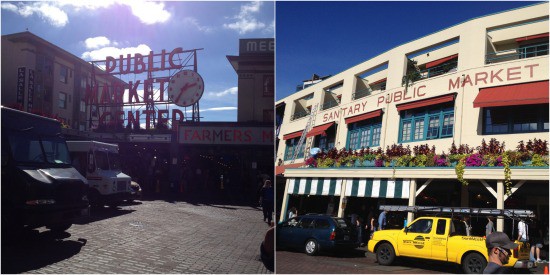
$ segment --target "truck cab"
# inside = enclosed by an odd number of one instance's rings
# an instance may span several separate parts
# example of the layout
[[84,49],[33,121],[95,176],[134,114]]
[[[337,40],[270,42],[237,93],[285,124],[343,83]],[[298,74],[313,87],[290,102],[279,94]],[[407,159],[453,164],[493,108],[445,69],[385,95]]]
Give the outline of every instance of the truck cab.
[[131,199],[131,177],[121,172],[121,164],[118,145],[94,141],[68,141],[67,143],[73,162],[74,167],[88,180],[90,188],[88,194],[91,206],[101,207],[106,204],[113,206],[120,204],[123,200],[127,200]]
[[[368,250],[376,254],[378,263],[382,265],[391,265],[396,258],[401,256],[454,263],[460,265],[465,273],[481,273],[487,264],[488,256],[484,237],[470,235],[468,226],[463,221],[448,217],[432,216],[425,216],[416,219],[405,228],[398,230],[386,230],[376,231],[368,244]],[[532,268],[534,263],[529,261],[530,244],[516,241],[520,245],[512,253],[507,266],[517,268]]]
[[75,219],[83,215],[88,215],[87,181],[72,165],[65,139],[61,135],[61,124],[55,120],[1,106],[1,147],[1,164],[2,230],[3,240],[9,240],[25,227],[30,229],[45,226],[54,231],[64,231],[72,225]]

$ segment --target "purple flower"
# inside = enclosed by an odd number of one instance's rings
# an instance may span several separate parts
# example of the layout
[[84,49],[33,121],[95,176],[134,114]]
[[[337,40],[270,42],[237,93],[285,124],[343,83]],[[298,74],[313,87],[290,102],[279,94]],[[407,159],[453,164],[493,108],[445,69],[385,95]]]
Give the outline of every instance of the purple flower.
[[434,159],[435,166],[448,166],[447,161],[444,155],[436,155],[435,154]]
[[315,158],[311,157],[307,159],[305,163],[307,165],[305,166],[312,167],[317,167],[317,162]]
[[477,166],[481,166],[483,162],[481,155],[476,153],[477,154],[473,154],[466,158],[465,165],[470,167]]
[[376,159],[375,162],[375,167],[382,167],[384,166],[384,162],[383,159]]

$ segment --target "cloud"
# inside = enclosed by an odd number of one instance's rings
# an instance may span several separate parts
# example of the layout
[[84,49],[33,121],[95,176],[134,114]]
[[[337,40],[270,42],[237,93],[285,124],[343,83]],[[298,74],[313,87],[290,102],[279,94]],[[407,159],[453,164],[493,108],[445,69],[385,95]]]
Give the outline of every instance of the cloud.
[[107,37],[103,36],[97,36],[99,37],[88,38],[85,40],[85,44],[87,49],[97,49],[97,48],[110,45],[110,41]]
[[255,1],[241,6],[239,14],[232,18],[236,20],[236,21],[232,23],[222,25],[224,28],[233,30],[238,31],[239,34],[243,34],[254,31],[264,29],[266,26],[266,24],[257,20],[255,16],[260,10],[262,2],[258,1]]
[[223,97],[229,95],[236,95],[238,92],[238,87],[233,87],[220,92],[208,92],[207,94],[209,98],[218,98]]
[[144,55],[148,55],[152,49],[147,45],[141,44],[136,47],[132,47],[120,48],[109,46],[111,47],[106,47],[90,51],[84,52],[80,57],[86,60],[95,60],[93,61],[105,60],[108,55],[112,57],[117,58],[121,55],[125,56],[129,54],[135,55],[137,53]]
[[158,23],[164,23],[170,19],[171,15],[168,11],[164,9],[164,3],[158,2],[154,2],[138,1],[135,0],[131,1],[125,1],[124,4],[128,5],[131,9],[133,14],[140,19],[141,22],[145,24],[150,25]]
[[205,33],[209,33],[213,31],[213,28],[211,27],[200,25],[200,24],[196,18],[192,17],[188,17],[183,20],[185,24],[189,24],[195,27],[200,31]]
[[1,8],[15,13],[21,16],[26,17],[37,15],[50,24],[56,27],[63,27],[69,23],[69,14],[72,16],[78,16],[74,13],[92,10],[105,9],[117,4],[123,5],[129,7],[133,15],[137,17],[144,24],[150,25],[154,24],[167,22],[171,17],[171,13],[165,9],[164,3],[160,2],[151,2],[140,0],[126,0],[90,1],[80,0],[82,1],[30,2],[20,2],[16,5],[11,3],[2,3]]
[[236,107],[214,107],[212,108],[200,109],[201,112],[205,112],[220,111],[231,111],[239,109]]
[[28,4],[26,3],[18,3],[18,6],[11,3],[2,3],[1,8],[15,13],[21,15],[19,16],[27,17],[31,16],[35,14],[42,18],[42,19],[50,24],[55,27],[64,27],[69,21],[67,13],[56,6],[54,2],[33,2]]

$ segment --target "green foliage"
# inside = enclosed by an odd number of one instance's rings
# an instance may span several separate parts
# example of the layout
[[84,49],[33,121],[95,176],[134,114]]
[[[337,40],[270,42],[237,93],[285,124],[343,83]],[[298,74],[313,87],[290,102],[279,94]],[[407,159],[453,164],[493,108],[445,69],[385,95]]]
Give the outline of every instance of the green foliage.
[[426,167],[427,162],[428,158],[427,155],[416,155],[412,160],[412,162],[413,166],[418,167]]
[[399,167],[405,167],[409,166],[413,157],[409,155],[405,155],[397,158],[396,166]]
[[419,70],[417,66],[417,61],[409,59],[407,61],[407,67],[406,74],[403,76],[402,81],[402,86],[409,87],[413,85],[415,81],[422,79],[422,77]]
[[334,160],[335,159],[329,158],[328,157],[326,158],[320,159],[319,158],[317,167],[322,168],[333,167],[335,163]]
[[460,159],[455,168],[455,172],[457,176],[457,180],[463,184],[465,186],[467,186],[469,183],[462,177],[464,176],[465,162],[466,156],[464,156],[464,157]]
[[532,161],[532,166],[539,167],[548,166],[548,156],[544,156],[544,157],[538,154],[533,154]]
[[504,165],[504,172],[505,178],[504,183],[506,191],[505,189],[505,191],[507,195],[511,195],[511,190],[512,186],[511,177],[510,160],[507,153],[504,153],[502,157],[502,162]]

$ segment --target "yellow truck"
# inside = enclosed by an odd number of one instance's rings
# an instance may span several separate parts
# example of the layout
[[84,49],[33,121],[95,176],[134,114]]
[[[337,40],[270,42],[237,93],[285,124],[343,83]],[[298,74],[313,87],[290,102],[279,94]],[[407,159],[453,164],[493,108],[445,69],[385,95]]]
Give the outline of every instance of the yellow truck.
[[[376,231],[368,244],[368,250],[376,255],[379,265],[391,265],[397,257],[403,256],[455,263],[461,266],[465,273],[482,273],[488,261],[488,255],[484,237],[469,236],[468,230],[463,221],[447,217],[430,216],[418,218],[401,230],[386,230]],[[520,245],[512,253],[509,262],[506,266],[517,268],[532,268],[534,264],[529,258],[530,247],[528,243],[520,243],[516,241]]]

